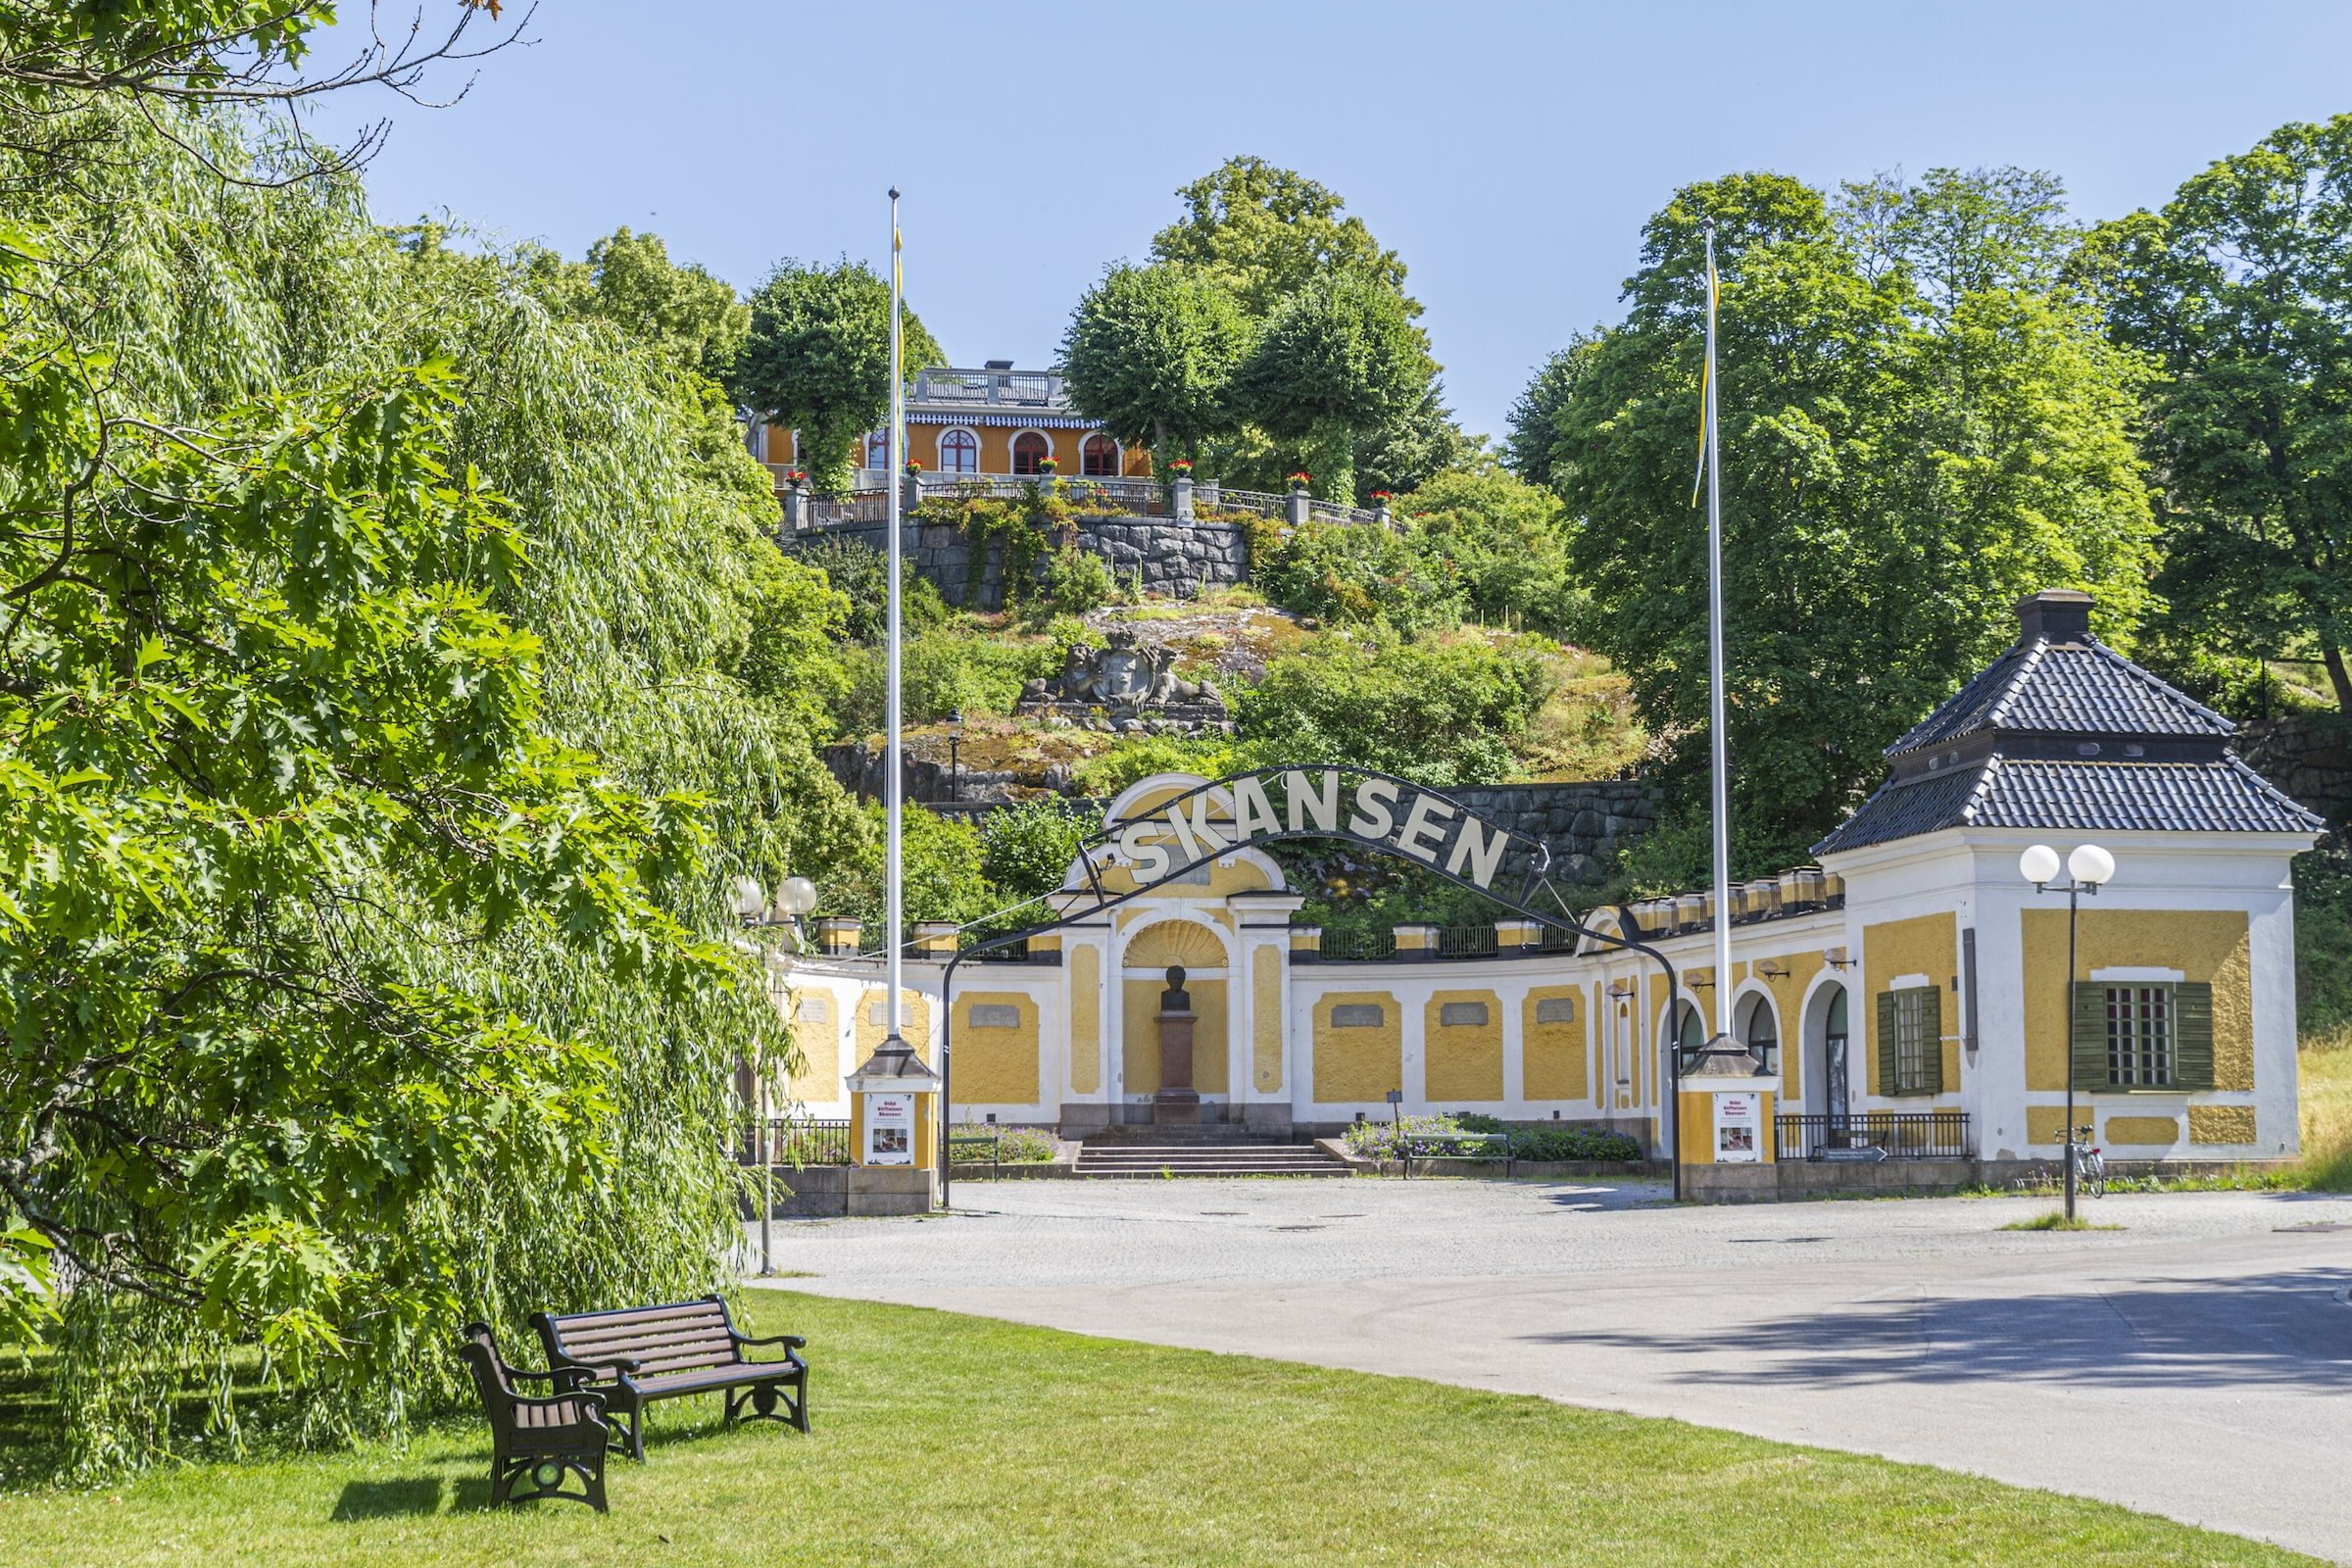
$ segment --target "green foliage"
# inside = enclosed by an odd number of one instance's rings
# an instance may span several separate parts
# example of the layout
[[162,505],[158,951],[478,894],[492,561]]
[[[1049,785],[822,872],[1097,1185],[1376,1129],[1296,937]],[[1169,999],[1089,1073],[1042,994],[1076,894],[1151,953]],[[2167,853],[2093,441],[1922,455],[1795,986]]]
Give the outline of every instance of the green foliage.
[[[14,805],[0,833],[0,945],[12,1070],[0,1077],[0,1190],[72,1287],[49,1298],[35,1250],[6,1243],[0,1319],[22,1334],[48,1302],[61,1313],[44,1365],[68,1463],[87,1475],[169,1456],[200,1433],[233,1445],[242,1406],[309,1441],[391,1428],[457,1393],[447,1324],[479,1314],[514,1330],[529,1307],[693,1294],[713,1285],[733,1220],[723,1083],[732,1060],[785,1055],[782,1027],[729,938],[728,880],[822,866],[865,832],[812,754],[795,680],[816,646],[796,617],[838,612],[818,579],[775,556],[739,447],[710,449],[704,388],[650,342],[548,305],[543,258],[466,253],[374,229],[349,180],[261,178],[236,121],[156,110],[11,123],[0,174],[20,196],[0,281],[0,336],[18,371],[2,386],[0,564],[16,612],[0,646],[0,785]],[[71,184],[46,178],[42,136],[107,143]],[[229,1370],[260,1353],[265,1388],[232,1401]]]
[[[890,401],[890,285],[862,264],[843,260],[830,269],[789,260],[780,263],[752,298],[749,335],[735,366],[732,388],[738,400],[771,423],[796,428],[813,485],[823,491],[844,489],[855,463],[857,441],[886,421]],[[938,346],[909,308],[904,315],[904,369],[908,372],[946,363]]]
[[2115,340],[2151,356],[2164,371],[2149,400],[2147,455],[2163,474],[2164,569],[2156,584],[2188,640],[2226,653],[2315,654],[2325,662],[2337,707],[2352,713],[2352,433],[2342,416],[2345,388],[2352,383],[2352,217],[2341,195],[2352,176],[2352,114],[2319,123],[2291,123],[2187,180],[2159,213],[2139,213],[2097,229],[2078,270],[2102,293]]
[[[1837,212],[1798,181],[1759,173],[1690,187],[1648,224],[1628,320],[1593,343],[1558,405],[1549,472],[1581,522],[1569,538],[1570,570],[1592,594],[1589,640],[1632,679],[1642,718],[1653,732],[1686,736],[1669,775],[1701,800],[1706,711],[1705,525],[1691,491],[1704,308],[1699,222],[1714,218],[1722,268],[1723,472],[1736,827],[1748,850],[1734,873],[1749,876],[1795,860],[1882,773],[1881,748],[2014,638],[2013,601],[2035,588],[2081,585],[2097,594],[2101,634],[2125,645],[2145,605],[2151,519],[2130,432],[2138,369],[2066,294],[2035,292],[2009,257],[2034,250],[1995,224],[1981,267],[1937,249],[1954,228],[1936,215],[1958,201],[1947,180],[1919,195],[1923,218]],[[1982,176],[1984,200],[2038,203],[2038,181]],[[1955,294],[1921,287],[1925,275],[2003,280]]]
[[1571,532],[1567,513],[1554,494],[1502,472],[1490,458],[1482,467],[1457,468],[1437,475],[1421,488],[1392,501],[1393,513],[1404,521],[1410,547],[1483,623],[1525,627],[1565,635],[1580,629],[1586,613],[1582,592],[1573,584],[1567,554]]
[[651,346],[681,368],[723,383],[749,336],[752,309],[738,298],[732,286],[696,264],[673,265],[660,236],[623,227],[590,244],[584,264],[551,260],[550,276],[539,286],[555,307],[577,318],[606,320]]
[[1148,735],[1123,739],[1110,749],[1080,761],[1073,769],[1074,780],[1090,797],[1110,798],[1137,781],[1165,771],[1192,772],[1207,778],[1226,777],[1257,764],[1245,759],[1254,754],[1233,740],[1221,737],[1187,737],[1167,735]]
[[1150,444],[1162,459],[1194,454],[1205,438],[1229,430],[1238,419],[1232,405],[1232,378],[1250,347],[1252,326],[1231,295],[1206,271],[1191,267],[1164,264],[1144,268],[1116,266],[1079,301],[1062,344],[1064,373],[1073,403],[1127,445]]
[[[970,823],[908,803],[904,807],[903,860],[905,920],[975,921],[1002,904],[981,870],[980,834]],[[863,811],[867,833],[859,854],[836,864],[824,887],[826,911],[862,919],[868,949],[880,947],[886,914],[886,816],[883,805],[873,802]]]
[[1298,612],[1342,622],[1362,623],[1379,619],[1406,635],[1454,624],[1463,610],[1452,581],[1399,535],[1387,529],[1328,523],[1312,519],[1285,533],[1273,533],[1272,545],[1252,551],[1252,579],[1271,600]]
[[[792,546],[792,559],[824,573],[831,587],[846,599],[848,607],[842,630],[852,641],[874,642],[885,636],[887,615],[888,561],[886,553],[855,539],[829,536]],[[909,632],[945,625],[952,613],[936,587],[918,573],[912,560],[903,557],[901,577],[902,620]]]
[[1152,239],[1153,260],[1200,268],[1218,281],[1252,318],[1267,318],[1291,296],[1320,276],[1342,271],[1363,275],[1401,295],[1406,270],[1395,252],[1380,247],[1360,219],[1343,215],[1344,201],[1338,193],[1309,178],[1255,157],[1229,158],[1218,170],[1179,189],[1187,214]]
[[1052,1130],[988,1124],[964,1123],[952,1129],[956,1138],[973,1141],[951,1144],[950,1158],[956,1163],[988,1164],[993,1161],[1007,1164],[1051,1163],[1059,1153],[1059,1141]]
[[1392,496],[1415,489],[1443,472],[1478,462],[1485,439],[1466,436],[1444,402],[1442,384],[1431,378],[1416,400],[1370,430],[1357,435],[1352,452],[1353,503],[1369,507],[1374,493],[1386,491]]
[[1356,442],[1420,405],[1437,368],[1428,352],[1426,334],[1413,324],[1405,299],[1393,285],[1357,273],[1329,271],[1310,278],[1288,295],[1270,318],[1235,380],[1237,403],[1250,420],[1278,440],[1304,442],[1318,486],[1326,497],[1349,503],[1355,500],[1354,456]]
[[1510,471],[1529,484],[1561,489],[1567,457],[1562,448],[1559,417],[1591,365],[1598,335],[1578,335],[1569,345],[1550,354],[1507,412],[1502,460]]
[[1125,602],[1130,597],[1102,558],[1074,544],[1064,544],[1049,557],[1042,581],[1042,610],[1055,615],[1080,615],[1109,605]]
[[[902,658],[902,706],[906,725],[937,723],[959,711],[971,715],[1010,713],[1026,681],[1059,674],[1064,655],[1054,643],[997,636],[966,621],[909,636],[904,643]],[[844,650],[854,684],[839,710],[841,730],[848,734],[872,733],[885,724],[885,649],[867,644]]]
[[1238,693],[1233,704],[1244,739],[1281,754],[1277,760],[1363,765],[1437,787],[1501,781],[1515,771],[1514,744],[1524,738],[1549,693],[1548,645],[1534,637],[1494,639],[1468,633],[1404,641],[1383,626],[1327,636],[1271,662],[1261,683]]
[[1052,797],[1041,797],[989,813],[981,829],[981,870],[1005,903],[1040,897],[1059,888],[1082,844],[1093,828],[1089,820]]
[[2296,998],[2299,1028],[2304,1038],[2352,1033],[2352,860],[2342,855],[2314,852],[2297,857],[2294,862]]

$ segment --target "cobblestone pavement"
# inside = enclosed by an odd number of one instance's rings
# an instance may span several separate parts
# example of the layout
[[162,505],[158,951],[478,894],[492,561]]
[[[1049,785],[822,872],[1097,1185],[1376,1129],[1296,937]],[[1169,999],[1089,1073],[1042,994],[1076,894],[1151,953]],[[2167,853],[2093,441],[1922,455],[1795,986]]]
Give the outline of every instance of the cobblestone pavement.
[[2124,1230],[2067,1234],[2004,1232],[2000,1225],[2047,1209],[2050,1200],[1962,1198],[1678,1209],[1648,1185],[1361,1180],[957,1183],[956,1213],[923,1219],[778,1222],[774,1266],[808,1273],[781,1286],[968,1311],[1100,1335],[1440,1379],[1932,1463],[2111,1500],[2352,1562],[2352,1199],[2283,1194],[2120,1195],[2083,1204],[2088,1217]]

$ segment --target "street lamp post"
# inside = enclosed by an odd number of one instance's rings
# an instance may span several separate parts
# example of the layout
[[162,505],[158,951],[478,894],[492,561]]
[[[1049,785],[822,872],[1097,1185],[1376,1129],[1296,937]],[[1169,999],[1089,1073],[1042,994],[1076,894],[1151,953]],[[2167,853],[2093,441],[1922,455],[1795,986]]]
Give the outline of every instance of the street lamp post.
[[[743,877],[734,884],[735,908],[746,929],[755,931],[790,924],[796,953],[807,949],[802,920],[819,902],[816,887],[805,877],[794,876],[783,879],[771,904],[755,878]],[[774,1151],[769,1103],[771,1063],[762,1058],[755,1065],[753,1155],[760,1170],[760,1248],[762,1276],[772,1275],[772,1229]]]
[[951,778],[949,798],[951,802],[959,801],[959,747],[964,731],[964,718],[959,709],[954,711],[945,725],[951,757]]
[[[2097,845],[2079,845],[2064,862],[2070,880],[2062,889],[2068,896],[2069,937],[2063,1004],[2060,1018],[2066,1097],[2063,1133],[2064,1151],[2063,1193],[2064,1218],[2071,1227],[2076,1218],[2078,1172],[2075,1137],[2075,1080],[2072,1038],[2078,948],[2079,906],[2082,893],[2095,894],[2112,877],[2117,866],[2113,855]],[[2019,866],[2022,877],[2034,885],[2037,894],[2048,891],[2062,864],[2056,851],[2045,845],[2033,845],[2021,854]]]

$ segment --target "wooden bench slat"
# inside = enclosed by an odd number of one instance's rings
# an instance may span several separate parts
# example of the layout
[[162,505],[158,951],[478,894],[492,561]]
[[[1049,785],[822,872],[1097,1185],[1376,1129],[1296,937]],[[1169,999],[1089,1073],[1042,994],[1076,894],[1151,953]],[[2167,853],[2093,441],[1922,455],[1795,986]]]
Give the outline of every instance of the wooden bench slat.
[[723,1325],[676,1326],[664,1325],[642,1331],[603,1332],[584,1334],[560,1331],[559,1338],[565,1347],[604,1348],[616,1346],[659,1346],[678,1344],[699,1344],[724,1347],[733,1343],[731,1337]]
[[723,1302],[706,1300],[674,1303],[654,1306],[566,1314],[549,1314],[549,1321],[563,1329],[585,1329],[642,1323],[665,1317],[684,1316],[721,1320],[726,1316]]

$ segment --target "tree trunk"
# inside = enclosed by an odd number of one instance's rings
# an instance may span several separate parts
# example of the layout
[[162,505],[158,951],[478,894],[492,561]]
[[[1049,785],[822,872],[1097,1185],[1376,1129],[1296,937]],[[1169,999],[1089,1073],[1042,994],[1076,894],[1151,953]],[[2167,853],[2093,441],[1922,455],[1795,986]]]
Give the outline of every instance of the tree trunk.
[[2340,711],[2352,716],[2352,669],[2348,669],[2344,650],[2333,644],[2323,644],[2323,657]]

